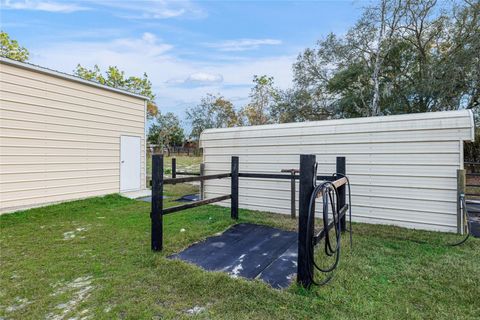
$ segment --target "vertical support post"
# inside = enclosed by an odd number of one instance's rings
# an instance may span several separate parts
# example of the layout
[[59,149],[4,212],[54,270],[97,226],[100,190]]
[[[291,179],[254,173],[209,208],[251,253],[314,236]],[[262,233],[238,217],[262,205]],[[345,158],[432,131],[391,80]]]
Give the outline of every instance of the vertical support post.
[[296,217],[296,184],[294,176],[295,176],[295,170],[292,170],[291,173],[291,219],[295,219]]
[[238,218],[239,193],[239,158],[236,156],[232,156],[231,161],[231,218],[237,220]]
[[461,196],[465,194],[466,185],[466,181],[465,170],[463,169],[458,169],[457,172],[457,233],[462,234],[464,233],[464,225],[462,208],[463,204],[461,200]]
[[163,248],[163,172],[163,163],[163,155],[157,154],[152,156],[152,190],[151,213],[151,249],[154,251],[161,251]]
[[[204,185],[204,180],[201,180],[200,183],[200,199],[203,200],[204,198],[204,189],[205,183]],[[202,163],[200,165],[200,176],[204,176],[205,174],[205,165],[206,164]]]
[[312,285],[313,265],[312,261],[308,259],[308,255],[307,253],[313,243],[311,242],[314,231],[314,224],[308,224],[309,206],[310,198],[314,189],[313,183],[315,178],[314,166],[315,166],[316,159],[315,155],[300,155],[300,175],[299,198],[299,214],[298,237],[298,250],[297,273],[297,283],[308,289]]
[[172,173],[171,174],[172,178],[176,178],[176,159],[174,156],[171,160],[171,169]]
[[[342,208],[346,203],[346,185],[342,185],[342,186],[338,188],[338,192],[337,207],[338,210]],[[338,173],[342,175],[346,175],[346,158],[344,157],[337,157],[336,160],[336,173]],[[345,214],[341,220],[341,231],[345,231],[346,229],[346,216]]]

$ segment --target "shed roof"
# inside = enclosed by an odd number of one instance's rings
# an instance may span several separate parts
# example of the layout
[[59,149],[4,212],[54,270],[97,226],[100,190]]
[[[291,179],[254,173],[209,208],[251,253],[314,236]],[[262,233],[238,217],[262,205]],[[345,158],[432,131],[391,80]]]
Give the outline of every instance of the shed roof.
[[115,88],[92,81],[81,78],[77,76],[54,70],[30,63],[22,62],[7,58],[3,57],[0,57],[0,63],[9,65],[38,72],[60,78],[76,82],[106,90],[111,91],[130,96],[145,100],[149,100],[149,98],[145,96],[128,91],[123,89]]
[[445,111],[437,112],[415,113],[396,115],[339,119],[285,123],[277,124],[272,124],[249,126],[205,129],[201,134],[200,140],[206,136],[225,133],[234,133],[238,136],[254,131],[261,131],[263,132],[278,129],[285,129],[325,127],[341,127],[346,125],[365,124],[379,125],[389,123],[406,121],[405,123],[412,120],[429,120],[438,119],[438,120],[454,118],[468,118],[468,126],[470,129],[470,137],[467,141],[473,141],[475,136],[474,130],[475,130],[474,118],[472,110],[466,109],[467,110]]

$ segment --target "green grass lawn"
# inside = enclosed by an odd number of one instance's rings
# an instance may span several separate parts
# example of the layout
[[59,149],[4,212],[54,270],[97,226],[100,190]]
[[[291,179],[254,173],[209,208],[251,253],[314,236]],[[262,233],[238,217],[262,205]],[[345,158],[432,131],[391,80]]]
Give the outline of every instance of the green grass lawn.
[[[177,159],[176,161],[177,171],[198,172],[200,171],[199,166],[203,159],[203,156],[173,156]],[[164,156],[164,169],[166,174],[171,174],[171,161],[172,157]],[[147,174],[151,176],[151,156],[147,154]]]
[[[181,250],[194,242],[224,230],[234,223],[229,217],[229,209],[216,206],[205,206],[166,216],[164,220],[165,235],[164,252],[154,253],[150,251],[150,231],[149,204],[124,198],[118,194],[67,203],[0,216],[1,281],[0,290],[0,319],[177,319],[181,318],[218,319],[479,319],[480,240],[474,239],[459,247],[448,247],[443,244],[457,240],[458,235],[409,230],[395,227],[361,224],[354,224],[354,250],[350,250],[346,241],[342,258],[334,279],[329,285],[307,291],[294,285],[283,291],[272,289],[263,282],[234,279],[221,272],[207,272],[187,263],[166,259],[168,255]],[[295,230],[296,223],[285,216],[241,210],[239,222],[255,222]],[[167,205],[172,205],[171,199],[191,187],[174,186],[177,189],[167,189]],[[193,309],[200,312],[192,314]]]

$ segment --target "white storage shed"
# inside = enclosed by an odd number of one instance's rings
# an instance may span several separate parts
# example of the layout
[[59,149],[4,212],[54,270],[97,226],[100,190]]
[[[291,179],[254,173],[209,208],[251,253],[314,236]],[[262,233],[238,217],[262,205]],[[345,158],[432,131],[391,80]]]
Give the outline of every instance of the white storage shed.
[[[352,183],[353,221],[387,224],[428,230],[457,231],[457,169],[463,169],[463,143],[474,139],[474,118],[470,110],[377,117],[320,121],[205,130],[201,136],[206,174],[222,173],[230,171],[230,157],[234,155],[240,157],[240,172],[279,173],[282,169],[299,168],[299,154],[315,154],[319,163],[318,172],[321,176],[335,172],[335,157],[346,156],[347,173]],[[239,206],[243,208],[286,214],[290,214],[290,182],[278,180],[240,179]],[[230,193],[229,182],[222,179],[205,181],[205,197],[213,197]]]
[[106,86],[45,68],[0,57],[0,213],[56,202],[126,191],[140,190],[145,188],[145,159],[146,97]]

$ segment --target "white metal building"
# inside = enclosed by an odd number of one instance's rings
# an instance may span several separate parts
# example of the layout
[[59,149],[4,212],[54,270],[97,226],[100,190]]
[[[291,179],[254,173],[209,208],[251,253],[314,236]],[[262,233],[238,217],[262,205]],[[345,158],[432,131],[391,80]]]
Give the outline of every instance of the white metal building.
[[146,97],[106,86],[45,68],[0,57],[0,212],[7,212],[27,207],[124,191],[140,190],[145,188],[145,158]]
[[[457,169],[463,169],[463,142],[474,140],[474,119],[469,110],[378,117],[321,121],[206,130],[201,134],[201,145],[203,149],[206,174],[228,172],[230,168],[230,156],[235,155],[240,156],[240,172],[279,173],[281,169],[299,168],[299,154],[315,154],[319,163],[318,174],[323,175],[334,173],[336,156],[346,156],[347,173],[351,179],[354,221],[387,224],[428,230],[457,231]],[[286,214],[290,213],[290,182],[277,180],[240,179],[240,207],[245,208]],[[212,197],[230,193],[229,182],[222,179],[205,181],[205,197]]]

